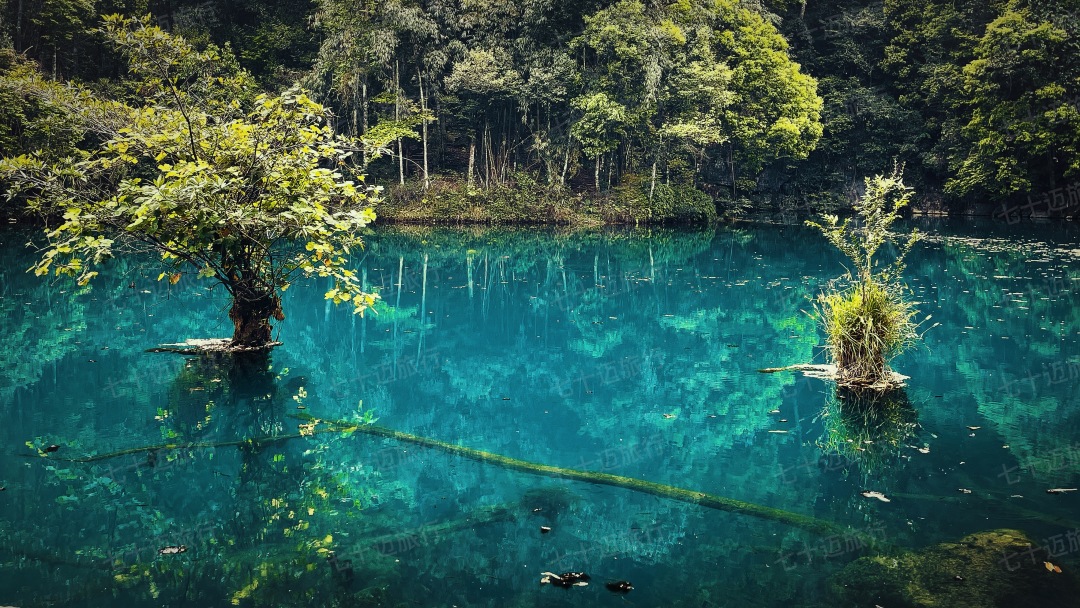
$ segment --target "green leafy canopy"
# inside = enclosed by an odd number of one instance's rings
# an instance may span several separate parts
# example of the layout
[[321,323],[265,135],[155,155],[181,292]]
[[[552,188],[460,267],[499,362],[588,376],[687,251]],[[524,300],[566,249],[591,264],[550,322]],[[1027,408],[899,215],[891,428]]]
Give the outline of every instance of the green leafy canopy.
[[2,160],[0,177],[14,184],[9,196],[24,196],[33,207],[53,217],[62,213],[63,223],[46,231],[48,242],[34,270],[38,275],[70,275],[83,284],[96,276],[95,265],[111,256],[118,243],[142,243],[159,252],[167,267],[161,277],[176,281],[184,271],[220,281],[235,298],[283,292],[297,275],[332,277],[335,285],[326,298],[351,303],[358,314],[373,305],[377,295],[366,293],[347,264],[348,255],[363,245],[360,231],[376,218],[369,201],[379,191],[363,184],[363,175],[348,177],[356,142],[333,134],[325,109],[296,86],[278,95],[253,94],[253,81],[224,50],[212,46],[201,51],[143,20],[106,17],[103,31],[129,59],[135,102],[96,99],[79,86],[63,86],[38,79],[29,83],[39,97],[62,108],[88,132],[81,152],[53,163],[33,154]]

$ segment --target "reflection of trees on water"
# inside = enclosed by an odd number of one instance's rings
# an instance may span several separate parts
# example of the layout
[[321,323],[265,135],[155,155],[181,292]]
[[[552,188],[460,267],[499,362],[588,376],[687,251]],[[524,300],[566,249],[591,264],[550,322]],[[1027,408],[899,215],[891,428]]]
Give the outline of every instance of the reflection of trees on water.
[[[782,452],[796,447],[800,432],[796,415],[788,436],[766,434],[777,422],[767,412],[790,400],[789,379],[756,373],[763,366],[811,361],[818,338],[812,320],[801,312],[814,290],[812,258],[788,246],[793,234],[742,230],[696,233],[656,231],[633,235],[442,231],[409,229],[401,233],[383,232],[370,238],[361,270],[384,299],[380,314],[353,321],[320,314],[322,308],[288,304],[295,313],[288,322],[309,326],[302,340],[286,339],[288,347],[303,342],[300,359],[318,362],[302,368],[327,410],[361,399],[391,426],[526,459],[565,466],[603,470],[692,487],[710,487],[711,480],[723,478],[729,493],[744,499],[806,504],[813,501],[813,484],[784,484],[779,491],[760,480],[760,470],[775,471]],[[485,477],[455,475],[448,481],[462,491],[489,483]]]
[[934,319],[944,327],[926,333],[926,343],[931,356],[911,357],[923,365],[904,372],[915,377],[933,378],[942,387],[934,397],[937,406],[926,413],[938,419],[934,427],[968,435],[967,425],[987,427],[980,434],[994,433],[1008,450],[1002,453],[1006,471],[1015,464],[1035,472],[1045,483],[1063,483],[1080,472],[1080,460],[1051,462],[1060,451],[1080,444],[1080,354],[1080,269],[1076,262],[1080,251],[1045,240],[1057,232],[1036,226],[1029,236],[1020,226],[1010,226],[1009,231],[983,238],[943,237],[929,243],[908,262],[916,295],[931,306],[921,306],[925,313],[934,309]]
[[823,432],[818,444],[827,459],[837,458],[848,463],[857,464],[865,479],[882,476],[889,467],[898,465],[905,447],[909,446],[918,429],[918,414],[912,406],[904,388],[896,388],[884,392],[837,387],[825,401],[825,406],[820,415],[823,425]]
[[[300,424],[286,414],[303,404],[305,379],[273,372],[268,357],[211,355],[187,359],[168,390],[169,406],[159,422],[166,442],[183,445],[195,441],[201,446],[147,450],[89,463],[56,459],[34,464],[41,480],[33,501],[11,494],[26,505],[54,502],[57,507],[23,515],[32,525],[19,530],[3,530],[4,549],[39,563],[53,564],[54,581],[35,580],[39,588],[62,587],[68,578],[77,581],[66,601],[181,602],[218,606],[223,598],[276,606],[353,605],[358,597],[383,595],[393,557],[368,554],[353,566],[364,582],[355,585],[343,562],[330,563],[330,551],[348,555],[358,539],[385,534],[401,525],[400,513],[415,507],[414,488],[378,474],[349,437],[326,433],[284,442],[248,442],[214,448],[209,445],[272,435],[295,434]],[[71,458],[101,451],[91,432],[77,432],[69,423],[57,423],[54,436],[63,437],[61,452]],[[184,544],[184,553],[160,557],[159,548]],[[102,586],[92,572],[99,571],[111,584]],[[80,563],[75,575],[62,565]],[[27,597],[40,595],[27,589]]]
[[[388,230],[372,237],[357,270],[384,297],[377,313],[358,318],[324,303],[321,290],[289,289],[280,346],[269,363],[244,373],[222,361],[143,354],[146,345],[207,334],[221,307],[179,284],[176,293],[131,290],[120,269],[85,298],[88,330],[77,339],[112,337],[121,345],[97,358],[117,357],[113,390],[93,383],[94,367],[60,369],[88,382],[87,398],[125,404],[124,411],[50,422],[47,440],[79,454],[161,441],[159,430],[179,441],[212,441],[298,431],[296,396],[303,385],[305,413],[324,418],[346,418],[362,400],[387,426],[534,461],[649,479],[842,520],[865,515],[867,502],[818,461],[823,430],[812,419],[826,401],[825,440],[851,471],[874,472],[883,489],[905,469],[894,451],[917,421],[911,407],[897,405],[870,416],[851,396],[826,400],[819,385],[756,369],[812,361],[820,339],[805,310],[823,268],[835,265],[823,248],[795,250],[801,228],[785,232],[723,229],[705,233],[654,231],[637,235]],[[170,594],[185,586],[179,572],[191,572],[190,602],[237,596],[242,602],[271,603],[287,589],[304,589],[295,601],[339,605],[386,581],[438,581],[467,564],[515,589],[534,589],[533,572],[518,572],[520,563],[609,564],[603,556],[634,557],[657,566],[710,556],[735,570],[776,561],[777,542],[798,549],[806,539],[753,522],[728,522],[769,547],[734,550],[720,538],[693,536],[717,522],[694,508],[576,484],[559,485],[572,496],[551,520],[531,517],[481,530],[457,531],[450,544],[408,542],[410,566],[394,565],[398,556],[368,550],[360,538],[384,538],[462,516],[533,487],[519,476],[365,438],[321,434],[281,444],[184,451],[90,466],[53,463],[55,472],[36,467],[27,485],[49,478],[42,495],[19,503],[25,520],[52,531],[35,546],[46,552],[63,543],[99,557],[124,554],[122,596],[149,599],[151,581]],[[909,267],[913,286],[945,327],[927,334],[930,348],[898,362],[898,370],[914,377],[908,390],[925,426],[984,424],[1013,446],[1063,445],[1078,421],[1058,385],[1015,383],[1015,397],[1000,389],[1000,377],[1024,379],[1021,369],[987,362],[1024,360],[1036,374],[1075,355],[1075,344],[1024,338],[1045,317],[1064,338],[1079,330],[1071,295],[1061,290],[1056,301],[1027,298],[1028,316],[1014,322],[985,298],[1011,297],[1042,279],[1018,279],[1005,290],[995,273],[1030,276],[1030,258],[1006,253],[1003,261],[961,242],[913,253]],[[776,567],[769,589],[797,598],[799,586]],[[356,581],[347,585],[321,548],[351,562]],[[663,570],[671,588],[697,588],[693,573]],[[161,544],[188,543],[190,551],[169,562],[155,557]],[[541,545],[524,541],[540,522],[557,528]],[[950,388],[939,402],[924,394],[925,378]],[[117,311],[112,319],[96,313],[106,292]],[[959,339],[944,330],[967,325],[982,328]],[[148,424],[158,407],[169,411],[169,420]],[[42,502],[59,505],[56,512],[31,512]],[[126,569],[156,563],[149,577]],[[866,452],[846,449],[867,437]],[[851,502],[822,500],[834,491]],[[17,540],[33,545],[32,530]],[[1040,416],[1061,424],[1035,425]]]
[[[26,269],[33,263],[34,255],[32,249],[7,246],[0,249],[0,318],[4,318],[4,331],[0,332],[0,367],[4,372],[0,377],[0,411],[8,420],[19,415],[18,408],[8,410],[5,406],[12,405],[17,390],[37,382],[50,364],[77,350],[76,341],[87,326],[85,296],[91,288],[78,288],[71,284],[68,289],[60,292],[46,281],[27,273]],[[6,235],[9,242],[25,242],[27,235],[20,231],[9,231]],[[77,294],[73,298],[69,290]]]

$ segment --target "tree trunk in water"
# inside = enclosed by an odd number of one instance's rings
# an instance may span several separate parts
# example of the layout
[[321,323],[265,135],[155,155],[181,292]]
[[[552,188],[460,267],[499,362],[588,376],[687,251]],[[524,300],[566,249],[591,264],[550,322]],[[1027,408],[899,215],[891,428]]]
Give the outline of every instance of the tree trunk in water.
[[233,302],[228,315],[235,325],[231,346],[246,348],[266,348],[272,341],[270,319],[284,320],[280,299],[276,293],[256,288],[245,288],[237,285],[234,290]]

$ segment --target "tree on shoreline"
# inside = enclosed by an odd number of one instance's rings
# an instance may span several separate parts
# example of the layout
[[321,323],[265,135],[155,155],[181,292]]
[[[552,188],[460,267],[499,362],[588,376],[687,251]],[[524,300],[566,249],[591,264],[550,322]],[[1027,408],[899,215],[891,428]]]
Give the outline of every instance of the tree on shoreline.
[[158,279],[176,283],[185,272],[219,281],[231,296],[232,349],[259,349],[272,346],[270,319],[284,320],[280,295],[297,277],[332,277],[335,286],[325,296],[335,303],[349,302],[361,314],[376,301],[347,266],[348,255],[363,246],[361,232],[375,217],[368,200],[375,190],[346,178],[347,161],[356,148],[351,140],[333,134],[324,109],[296,87],[277,95],[255,94],[252,77],[238,68],[228,49],[209,47],[201,51],[143,20],[106,17],[103,31],[129,61],[131,101],[98,100],[85,89],[28,77],[23,84],[41,99],[66,111],[85,133],[81,149],[71,157],[49,162],[34,154],[0,160],[0,177],[13,185],[8,197],[25,196],[32,209],[51,217],[62,216],[64,223],[46,230],[47,243],[34,270],[37,275],[69,275],[84,285],[98,273],[94,268],[122,245],[144,245],[160,254],[165,267]]

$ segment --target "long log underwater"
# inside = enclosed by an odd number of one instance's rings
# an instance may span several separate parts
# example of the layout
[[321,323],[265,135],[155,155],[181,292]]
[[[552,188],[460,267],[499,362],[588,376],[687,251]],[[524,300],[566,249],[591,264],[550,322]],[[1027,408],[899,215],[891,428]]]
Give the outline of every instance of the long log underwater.
[[130,448],[91,456],[66,458],[49,455],[46,459],[82,463],[92,463],[128,455],[146,452],[187,449],[208,449],[222,447],[269,444],[298,438],[316,433],[361,433],[434,449],[468,459],[539,476],[617,487],[704,507],[781,523],[824,537],[833,536],[858,537],[869,545],[880,543],[864,533],[848,527],[807,515],[698,491],[603,472],[587,471],[535,463],[370,424],[359,424],[355,422],[318,419],[304,412],[294,416],[309,423],[326,424],[305,433],[261,437],[223,442],[169,443]]

